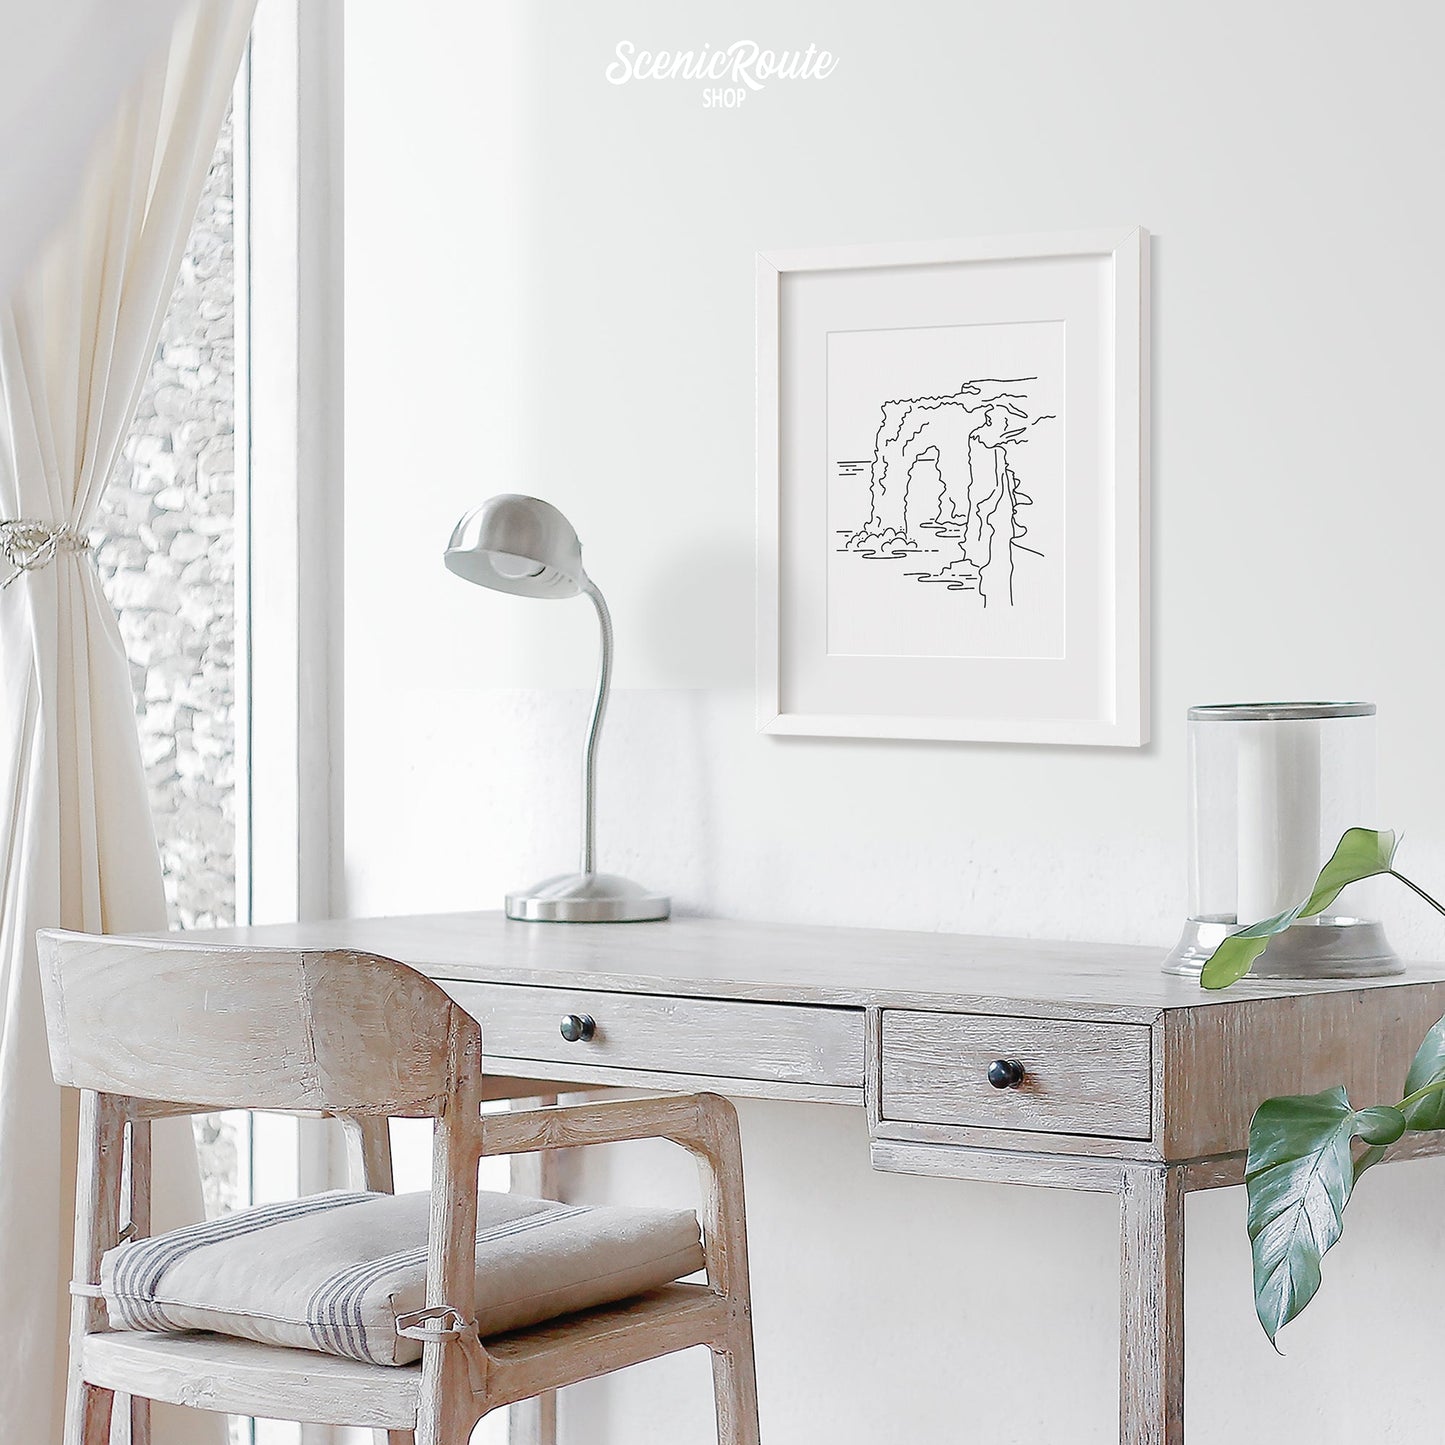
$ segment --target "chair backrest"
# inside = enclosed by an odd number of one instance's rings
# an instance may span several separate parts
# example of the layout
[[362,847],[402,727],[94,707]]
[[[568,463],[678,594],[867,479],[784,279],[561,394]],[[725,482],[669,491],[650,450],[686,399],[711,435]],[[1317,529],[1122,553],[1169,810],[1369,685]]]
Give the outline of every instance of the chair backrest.
[[243,946],[196,946],[180,940],[116,938],[45,930],[38,939],[53,1074],[59,1083],[102,1093],[215,1108],[316,1110],[439,1116],[462,1073],[480,1070],[480,1039],[476,1023],[437,985],[399,962],[363,953],[259,950]]

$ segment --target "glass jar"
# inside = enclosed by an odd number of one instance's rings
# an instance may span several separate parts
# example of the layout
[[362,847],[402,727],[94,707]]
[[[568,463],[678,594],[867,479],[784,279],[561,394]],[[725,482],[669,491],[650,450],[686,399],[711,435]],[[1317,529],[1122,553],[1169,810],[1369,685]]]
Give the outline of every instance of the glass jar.
[[[1376,827],[1375,705],[1371,703],[1294,703],[1200,705],[1189,709],[1189,917],[1178,945],[1164,962],[1166,972],[1197,973],[1219,942],[1232,930],[1284,912],[1309,896],[1319,871],[1348,827]],[[1324,916],[1299,921],[1273,941],[1251,971],[1255,976],[1293,978],[1364,977],[1400,972],[1403,967],[1376,920],[1350,914],[1340,906],[1350,890]]]

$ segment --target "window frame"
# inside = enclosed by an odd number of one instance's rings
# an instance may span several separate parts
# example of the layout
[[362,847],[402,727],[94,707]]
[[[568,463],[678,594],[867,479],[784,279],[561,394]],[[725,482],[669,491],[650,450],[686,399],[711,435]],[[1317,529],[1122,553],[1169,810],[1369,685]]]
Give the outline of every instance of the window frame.
[[[342,846],[342,312],[342,0],[261,0],[236,89],[237,485],[238,767],[237,924],[293,922],[330,917],[344,910]],[[253,1200],[293,1197],[345,1183],[345,1165],[337,1130],[320,1121],[254,1114],[248,1136]],[[251,1423],[253,1445],[288,1445],[297,1438],[295,1425],[260,1421]],[[329,1427],[304,1424],[298,1432],[302,1445],[335,1445],[342,1436]]]
[[343,726],[341,717],[343,516],[342,485],[342,16],[340,0],[263,0],[257,11],[247,68],[246,260],[246,396],[248,478],[265,478],[247,486],[247,922],[305,921],[333,916],[345,907],[341,859]]

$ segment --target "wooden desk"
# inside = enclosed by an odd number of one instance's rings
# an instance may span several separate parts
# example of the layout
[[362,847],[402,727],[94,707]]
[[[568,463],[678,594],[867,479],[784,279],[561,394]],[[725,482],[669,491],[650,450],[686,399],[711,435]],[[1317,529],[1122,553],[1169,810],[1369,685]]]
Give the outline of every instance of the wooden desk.
[[[789,1099],[866,1108],[873,1166],[879,1170],[1116,1193],[1120,1200],[1121,1441],[1126,1445],[1180,1445],[1183,1439],[1183,1199],[1186,1192],[1241,1182],[1249,1119],[1263,1098],[1345,1085],[1359,1104],[1395,1100],[1420,1038],[1445,1011],[1445,968],[1419,968],[1394,979],[1329,983],[1247,982],[1221,995],[1160,972],[1158,949],[690,919],[639,925],[526,924],[481,912],[206,931],[191,936],[212,941],[376,952],[406,962],[433,977],[481,1022],[488,1066],[499,1074],[568,1084],[714,1090],[735,1096]],[[1017,1088],[993,1088],[986,1075],[994,1059],[1019,1060],[1027,1072]],[[568,1043],[558,1028],[566,1014],[594,1020],[593,1036]],[[1406,1136],[1394,1158],[1439,1151],[1438,1134]]]

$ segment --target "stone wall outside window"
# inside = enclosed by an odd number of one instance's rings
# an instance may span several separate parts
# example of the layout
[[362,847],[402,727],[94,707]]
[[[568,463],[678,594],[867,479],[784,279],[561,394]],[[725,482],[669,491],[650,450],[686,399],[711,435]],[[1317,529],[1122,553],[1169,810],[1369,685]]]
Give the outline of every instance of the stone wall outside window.
[[173,927],[223,926],[236,920],[236,844],[235,267],[231,122],[228,118],[213,162],[137,416],[103,505],[95,536],[97,562],[119,621],[130,661],[144,758]]

